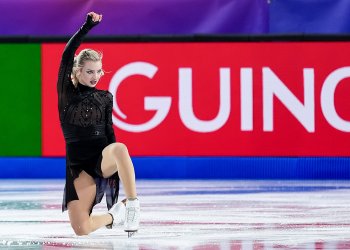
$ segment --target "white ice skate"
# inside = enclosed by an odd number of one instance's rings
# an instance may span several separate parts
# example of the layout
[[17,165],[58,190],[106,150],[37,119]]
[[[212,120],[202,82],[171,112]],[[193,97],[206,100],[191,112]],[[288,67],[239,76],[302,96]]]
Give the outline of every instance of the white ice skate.
[[128,237],[131,237],[134,233],[138,231],[139,227],[140,215],[140,206],[139,201],[138,199],[130,200],[128,199],[126,202],[126,210],[124,226],[124,231],[127,232],[128,232]]
[[120,225],[123,225],[125,221],[125,217],[126,209],[125,204],[121,201],[113,205],[111,208],[108,212],[108,213],[112,215],[113,219],[113,222],[109,225],[107,225],[107,228],[113,228]]

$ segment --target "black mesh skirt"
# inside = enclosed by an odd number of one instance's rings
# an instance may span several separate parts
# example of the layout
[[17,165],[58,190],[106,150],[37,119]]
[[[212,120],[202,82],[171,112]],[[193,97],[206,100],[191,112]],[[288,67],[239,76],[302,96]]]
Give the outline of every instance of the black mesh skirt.
[[106,197],[107,208],[109,209],[118,201],[119,187],[119,177],[117,173],[108,178],[103,178],[101,169],[102,155],[103,149],[108,145],[106,137],[100,137],[89,140],[84,140],[76,142],[71,142],[66,144],[66,181],[63,198],[62,211],[67,210],[67,204],[71,201],[79,199],[74,186],[74,181],[79,175],[83,171],[90,175],[94,180],[96,184],[96,195],[95,200],[91,207],[90,214],[95,205],[101,202],[102,199],[105,193]]

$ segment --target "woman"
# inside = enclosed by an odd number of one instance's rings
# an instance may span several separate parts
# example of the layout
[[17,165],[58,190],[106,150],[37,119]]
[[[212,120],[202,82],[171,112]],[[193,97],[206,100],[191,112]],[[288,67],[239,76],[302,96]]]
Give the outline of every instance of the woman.
[[[103,226],[110,228],[124,224],[124,229],[129,235],[138,230],[140,208],[136,193],[134,168],[125,144],[116,143],[113,127],[112,118],[113,97],[108,91],[98,90],[95,87],[103,74],[102,65],[102,53],[89,49],[82,50],[78,55],[74,57],[76,51],[86,34],[102,20],[102,16],[90,11],[87,15],[86,21],[67,43],[62,56],[57,83],[59,116],[66,144],[66,182],[62,208],[63,212],[68,209],[71,225],[76,235],[86,235]],[[108,210],[107,214],[96,216],[91,215],[93,207],[101,201],[105,192]],[[122,181],[127,199],[117,203],[119,188],[119,177]]]

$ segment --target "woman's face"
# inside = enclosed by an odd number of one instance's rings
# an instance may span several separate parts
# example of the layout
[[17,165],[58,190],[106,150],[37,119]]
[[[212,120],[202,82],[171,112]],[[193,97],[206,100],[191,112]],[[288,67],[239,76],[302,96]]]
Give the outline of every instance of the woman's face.
[[83,85],[90,87],[95,87],[103,74],[102,67],[102,62],[100,61],[92,61],[88,60],[90,61],[86,61],[84,65],[80,70],[81,71],[79,75],[77,75],[78,78],[80,83]]

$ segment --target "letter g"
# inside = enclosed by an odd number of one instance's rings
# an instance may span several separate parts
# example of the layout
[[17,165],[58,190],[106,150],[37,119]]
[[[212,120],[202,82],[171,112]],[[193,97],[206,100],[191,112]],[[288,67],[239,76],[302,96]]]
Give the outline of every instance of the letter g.
[[[118,127],[126,131],[133,132],[144,132],[152,129],[159,125],[165,118],[169,112],[171,104],[171,97],[166,96],[162,97],[148,97],[146,96],[144,100],[144,110],[156,110],[155,115],[148,121],[144,123],[140,124],[130,124],[123,121],[119,119],[112,114],[112,119],[114,124]],[[142,75],[152,79],[158,69],[155,65],[145,62],[134,62],[125,65],[116,72],[112,78],[110,83],[109,90],[114,96],[113,105],[113,109],[119,116],[125,120],[127,117],[120,109],[115,98],[119,86],[123,80],[130,76],[135,75]]]

